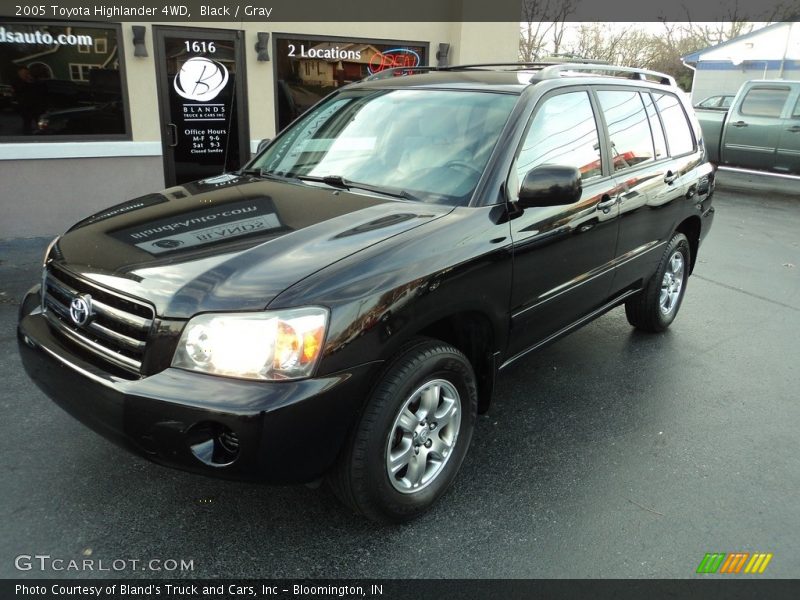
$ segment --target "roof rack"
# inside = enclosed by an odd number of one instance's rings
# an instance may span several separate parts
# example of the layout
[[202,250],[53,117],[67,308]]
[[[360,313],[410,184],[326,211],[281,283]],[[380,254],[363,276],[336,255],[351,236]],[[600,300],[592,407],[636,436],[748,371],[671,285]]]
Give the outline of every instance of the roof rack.
[[568,72],[581,72],[588,74],[593,71],[601,71],[608,74],[625,74],[630,78],[647,81],[648,76],[655,79],[660,84],[677,87],[675,79],[667,74],[646,69],[597,63],[589,60],[571,59],[571,62],[551,61],[538,62],[494,63],[480,63],[440,67],[436,66],[396,67],[386,69],[366,77],[361,81],[371,81],[389,78],[400,75],[407,75],[426,72],[482,70],[499,70],[498,67],[511,71],[537,70],[536,79],[550,79],[557,78]]
[[675,87],[677,86],[675,79],[670,75],[652,70],[604,64],[586,63],[561,63],[548,66],[543,68],[537,76],[541,79],[547,79],[558,78],[565,72],[580,72],[603,71],[609,73],[621,73],[628,74],[629,78],[637,79],[646,81],[648,76],[656,79],[658,83]]

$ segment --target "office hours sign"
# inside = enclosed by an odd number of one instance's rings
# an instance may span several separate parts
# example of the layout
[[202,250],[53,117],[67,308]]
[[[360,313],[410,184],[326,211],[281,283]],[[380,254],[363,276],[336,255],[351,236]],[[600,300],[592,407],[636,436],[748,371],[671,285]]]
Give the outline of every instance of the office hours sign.
[[164,34],[160,37],[163,41],[162,87],[167,98],[167,117],[164,130],[165,140],[166,168],[167,183],[183,183],[220,174],[224,171],[239,168],[242,156],[248,157],[241,147],[243,122],[239,117],[243,111],[240,95],[241,84],[237,79],[238,48],[237,40],[188,30],[185,35]]

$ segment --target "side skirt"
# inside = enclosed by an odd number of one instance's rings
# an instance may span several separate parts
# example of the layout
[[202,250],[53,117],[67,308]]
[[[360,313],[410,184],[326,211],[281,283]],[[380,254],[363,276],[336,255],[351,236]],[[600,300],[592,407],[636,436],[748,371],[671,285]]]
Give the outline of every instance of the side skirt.
[[501,364],[498,370],[504,369],[519,359],[536,350],[553,342],[570,333],[619,305],[623,303],[625,299],[641,291],[641,288],[629,290],[616,297],[607,303],[576,321],[513,356]]

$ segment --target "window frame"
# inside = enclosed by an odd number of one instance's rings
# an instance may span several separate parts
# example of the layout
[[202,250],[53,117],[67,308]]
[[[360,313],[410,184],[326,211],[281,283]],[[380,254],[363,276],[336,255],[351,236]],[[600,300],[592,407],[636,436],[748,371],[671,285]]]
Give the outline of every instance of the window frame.
[[[511,191],[510,184],[515,173],[517,163],[531,127],[535,119],[545,102],[557,96],[569,93],[581,92],[586,93],[594,118],[598,139],[600,155],[601,174],[590,179],[581,178],[583,182],[594,185],[612,177],[609,166],[608,153],[609,143],[605,129],[605,122],[600,114],[598,101],[593,92],[593,88],[588,85],[564,86],[547,92],[537,99],[533,108],[527,118],[521,135],[512,155],[505,181],[505,194],[507,201],[514,201],[518,193],[518,190]],[[522,181],[517,181],[521,187]]]
[[99,54],[104,55],[108,54],[108,39],[104,37],[100,37],[93,40],[94,42],[93,46],[93,50],[94,54]]
[[[616,176],[622,173],[630,172],[638,168],[642,168],[651,166],[661,161],[669,158],[669,146],[666,139],[666,134],[662,122],[661,125],[667,151],[667,156],[660,158],[656,158],[656,153],[655,142],[646,105],[643,100],[641,94],[649,91],[649,89],[626,86],[605,86],[599,85],[593,87],[593,91],[596,98],[597,104],[601,112],[603,125],[607,136],[607,153],[609,157],[609,166],[611,175]],[[653,158],[615,171],[613,167],[611,133],[608,127],[599,97],[597,93],[603,91],[617,91],[632,92],[637,94],[646,118],[647,129],[650,135],[651,146],[653,153]],[[653,100],[653,105],[655,108],[655,103]]]
[[[688,156],[697,152],[699,148],[698,140],[695,131],[694,127],[687,113],[683,102],[679,96],[675,93],[667,90],[660,90],[648,89],[649,92],[664,133],[668,157],[666,158],[673,159]],[[667,95],[673,96],[677,101],[686,122],[692,142],[692,150],[681,154],[674,154],[670,146],[670,142],[665,123],[655,97],[656,94]]]
[[[776,119],[780,120],[783,116],[787,103],[792,94],[792,90],[791,86],[784,86],[779,84],[769,85],[761,85],[755,84],[745,94],[739,104],[737,112],[743,116],[770,119]],[[776,116],[759,114],[744,112],[745,102],[750,94],[758,90],[786,91],[786,97],[785,97],[778,113]]]
[[131,122],[130,103],[126,65],[126,55],[122,27],[122,23],[75,22],[8,18],[2,18],[2,23],[10,25],[25,25],[78,28],[83,29],[114,30],[116,36],[117,56],[119,64],[120,86],[121,90],[120,99],[122,103],[125,132],[117,134],[76,134],[47,136],[37,135],[0,135],[0,144],[9,143],[43,144],[62,143],[113,141],[129,141],[133,140]]

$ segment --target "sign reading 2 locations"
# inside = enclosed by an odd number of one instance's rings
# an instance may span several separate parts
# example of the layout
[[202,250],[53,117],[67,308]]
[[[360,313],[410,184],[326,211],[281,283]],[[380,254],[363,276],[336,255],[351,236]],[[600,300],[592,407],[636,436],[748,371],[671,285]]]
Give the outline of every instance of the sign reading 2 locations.
[[427,45],[420,42],[404,44],[389,42],[346,40],[339,38],[305,38],[301,36],[286,36],[276,35],[276,55],[278,118],[279,128],[282,129],[322,98],[339,87],[390,68],[412,68],[427,65]]

